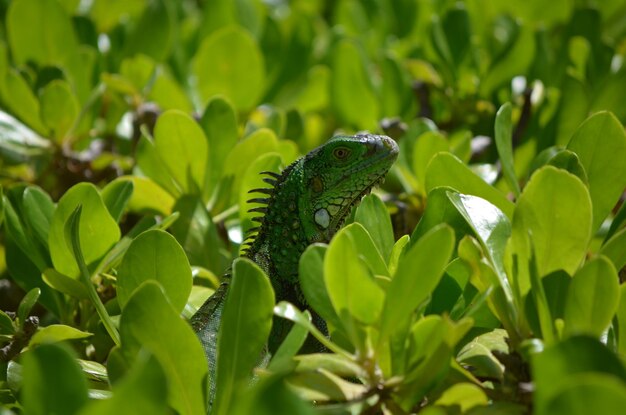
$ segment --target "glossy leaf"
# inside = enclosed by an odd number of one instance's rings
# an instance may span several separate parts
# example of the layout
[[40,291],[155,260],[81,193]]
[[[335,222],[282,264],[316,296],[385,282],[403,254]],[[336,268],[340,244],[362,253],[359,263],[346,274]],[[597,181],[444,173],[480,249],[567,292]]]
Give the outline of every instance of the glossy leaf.
[[242,183],[239,189],[238,201],[240,221],[243,231],[246,231],[252,227],[258,226],[258,223],[253,223],[252,218],[259,217],[259,213],[251,212],[249,210],[254,208],[267,206],[267,204],[261,203],[248,203],[247,201],[253,198],[263,198],[268,196],[248,193],[250,189],[261,188],[265,188],[269,186],[262,180],[266,177],[260,173],[267,170],[279,174],[282,163],[281,158],[277,153],[272,152],[264,154],[256,158],[247,168],[242,178]]
[[381,255],[383,260],[386,262],[390,255],[394,244],[394,238],[391,220],[388,209],[378,196],[372,194],[363,198],[356,210],[355,217],[355,221],[361,223],[368,232]]
[[40,64],[58,64],[63,62],[78,46],[70,18],[57,0],[27,0],[14,3],[9,9],[7,17],[7,24],[8,36],[12,52],[16,61],[22,64],[31,59]]
[[590,117],[580,126],[571,139],[567,148],[577,154],[587,174],[589,185],[589,192],[593,206],[593,231],[597,230],[600,225],[615,205],[626,186],[626,164],[622,162],[626,157],[626,134],[623,127],[613,114],[605,112],[600,112]]
[[367,230],[359,223],[355,222],[345,227],[345,231],[349,234],[359,257],[375,275],[389,277],[390,275],[385,262],[376,246],[374,241]]
[[512,141],[512,123],[511,118],[512,108],[510,103],[505,103],[497,112],[495,126],[495,140],[502,168],[503,174],[511,191],[518,197],[520,193],[520,188],[514,168],[513,158]]
[[154,355],[165,372],[168,383],[167,401],[177,411],[182,414],[192,414],[205,413],[205,400],[204,395],[207,372],[206,362],[203,350],[197,337],[187,322],[181,319],[169,302],[158,283],[154,281],[147,281],[136,290],[124,308],[120,321],[120,329],[123,345],[123,354],[131,361],[136,361],[138,354],[143,347]]
[[450,147],[447,141],[441,133],[433,131],[427,131],[419,136],[413,149],[413,159],[412,169],[423,191],[426,192],[425,183],[426,170],[430,161],[437,153],[449,151]]
[[21,399],[26,413],[37,415],[44,415],[52,413],[67,414],[76,414],[87,401],[87,382],[73,356],[67,348],[56,345],[42,345],[32,349],[23,358],[23,371],[24,381]]
[[221,29],[204,39],[197,52],[193,62],[193,72],[198,80],[198,88],[203,99],[207,100],[213,96],[220,94],[226,96],[238,110],[243,111],[251,109],[258,101],[264,86],[265,71],[263,57],[255,41],[249,33],[239,27],[234,26]]
[[561,150],[551,158],[548,162],[548,164],[567,171],[576,176],[584,183],[588,185],[588,181],[586,173],[577,155],[569,150]]
[[167,415],[171,410],[167,404],[168,386],[166,375],[158,360],[153,356],[145,353],[139,355],[133,366],[124,378],[115,383],[113,396],[108,399],[91,401],[79,414],[84,415],[105,415],[114,413],[118,415],[130,415],[145,412],[157,415]]
[[174,198],[152,180],[146,177],[130,176],[124,176],[116,180],[127,180],[133,183],[133,190],[132,195],[128,203],[128,209],[133,212],[138,213],[156,213],[164,215],[168,215],[172,212],[172,208],[174,204]]
[[54,138],[57,143],[61,144],[66,136],[73,126],[79,113],[79,104],[77,98],[73,94],[67,82],[57,80],[50,83],[43,89],[40,99],[41,107],[41,116],[42,120],[50,130],[50,133]]
[[612,263],[605,257],[600,256],[589,261],[573,276],[569,289],[564,311],[565,335],[580,334],[587,334],[598,337],[608,327],[618,307],[619,299],[619,281],[617,273]]
[[527,184],[519,199],[513,220],[513,233],[517,249],[520,253],[523,245],[519,238],[531,237],[534,245],[539,276],[544,276],[561,268],[571,275],[575,272],[584,258],[591,235],[591,205],[587,189],[578,178],[564,171],[550,166],[546,166],[536,171]]
[[211,151],[209,156],[208,175],[209,188],[213,188],[216,184],[222,173],[227,155],[235,145],[239,136],[236,113],[230,102],[219,96],[212,99],[208,102],[199,122],[207,138]]
[[214,405],[213,412],[217,414],[227,414],[236,401],[238,390],[244,385],[248,384],[252,370],[258,361],[271,329],[274,303],[274,294],[269,279],[257,265],[246,259],[236,259],[233,265],[233,275],[222,316],[222,328],[227,326],[228,330],[220,330],[218,336],[218,359],[217,363],[216,398]]
[[114,180],[104,187],[101,194],[103,201],[109,212],[115,221],[119,222],[133,194],[134,186],[133,181],[123,180]]
[[205,179],[205,171],[209,154],[209,149],[207,141],[202,130],[196,121],[186,114],[177,110],[170,110],[161,115],[157,121],[154,132],[154,140],[156,151],[165,165],[168,173],[185,193],[196,194],[200,193],[204,187]]
[[82,331],[70,326],[58,324],[47,326],[37,332],[31,339],[28,347],[33,347],[38,344],[62,342],[67,340],[82,339],[92,336],[92,333]]
[[223,175],[226,176],[234,176],[234,182],[232,186],[235,196],[239,195],[237,192],[241,187],[243,177],[247,169],[256,158],[265,153],[274,152],[278,151],[278,141],[276,136],[271,130],[265,129],[259,129],[238,143],[229,153],[225,161]]
[[171,227],[171,233],[181,245],[189,259],[191,265],[203,267],[218,275],[222,273],[227,266],[219,250],[222,245],[218,235],[218,229],[206,207],[199,196],[184,196],[177,201],[172,210],[180,213],[180,217],[175,221]]
[[26,293],[20,302],[17,312],[17,316],[20,326],[23,327],[24,323],[30,314],[32,309],[38,300],[41,294],[41,290],[38,288],[34,288]]
[[592,373],[605,374],[621,381],[626,381],[626,370],[617,356],[612,353],[600,341],[584,336],[574,336],[557,344],[534,356],[531,361],[536,387],[534,396],[535,410],[539,413],[549,413],[544,411],[548,402],[557,395],[569,379]]
[[157,281],[163,289],[166,296],[176,311],[180,312],[185,305],[190,294],[192,282],[191,270],[185,252],[172,235],[160,230],[150,230],[143,233],[133,240],[125,254],[118,271],[118,284],[117,288],[119,304],[124,307],[134,293],[145,281],[152,280]]
[[587,375],[569,379],[563,382],[562,389],[553,397],[547,402],[545,412],[538,412],[539,414],[576,415],[588,414],[592,412],[607,413],[620,413],[626,404],[626,387],[624,387],[624,383],[605,375]]
[[64,229],[65,223],[77,206],[82,205],[85,220],[81,222],[79,230],[80,244],[85,260],[89,264],[102,257],[120,237],[120,230],[116,223],[107,210],[97,189],[91,183],[80,183],[68,190],[59,201],[51,221],[49,237],[50,254],[56,270],[66,275],[73,277],[78,276],[78,268],[65,236]]
[[337,327],[341,326],[339,318],[333,307],[331,300],[329,296],[324,278],[324,259],[327,249],[327,245],[317,244],[313,244],[306,249],[300,258],[299,267],[299,280],[303,294],[307,302],[311,307],[315,311],[326,321]]
[[619,333],[618,340],[618,352],[623,356],[626,352],[626,284],[621,284],[619,292],[620,295],[618,307],[616,312],[618,333]]
[[427,168],[425,178],[427,192],[434,188],[442,186],[446,186],[451,187],[461,193],[480,197],[488,201],[500,209],[508,218],[512,217],[513,209],[513,205],[504,195],[481,179],[456,157],[449,153],[439,153],[432,158]]
[[391,281],[387,290],[381,324],[382,333],[379,338],[383,339],[395,332],[414,310],[422,303],[438,284],[454,248],[454,233],[448,225],[441,225],[432,229],[417,241],[400,261],[396,272]]
[[158,61],[163,61],[168,55],[173,45],[174,40],[175,26],[174,17],[175,11],[167,1],[161,0],[156,0],[147,3],[142,14],[128,35],[125,44],[125,54],[131,56],[138,53],[142,53],[151,57]]
[[49,195],[44,191],[36,187],[29,187],[24,190],[23,197],[23,218],[28,224],[34,235],[40,243],[47,247],[50,225],[55,207]]
[[[345,39],[339,41],[332,50],[332,68],[330,86],[332,104],[338,114],[345,123],[361,129],[374,129],[379,115],[379,105],[373,89],[363,53],[354,42]],[[355,102],[360,103],[355,106]]]
[[62,293],[80,299],[88,299],[88,295],[86,287],[78,280],[60,273],[52,268],[47,268],[42,274],[42,278],[49,286]]
[[507,217],[496,207],[485,200],[478,197],[449,192],[448,195],[449,199],[472,228],[486,252],[489,261],[493,266],[507,295],[511,296],[511,291],[507,277],[504,269],[504,256],[506,244],[511,232],[511,224]]
[[598,253],[605,256],[610,259],[617,270],[621,270],[626,264],[626,228],[623,228],[612,236],[602,247]]
[[377,320],[383,307],[384,295],[383,291],[369,274],[367,268],[359,261],[355,245],[348,231],[344,228],[336,234],[329,246],[324,259],[324,279],[333,308],[344,322],[350,324],[350,319],[353,318],[365,324],[372,324]]

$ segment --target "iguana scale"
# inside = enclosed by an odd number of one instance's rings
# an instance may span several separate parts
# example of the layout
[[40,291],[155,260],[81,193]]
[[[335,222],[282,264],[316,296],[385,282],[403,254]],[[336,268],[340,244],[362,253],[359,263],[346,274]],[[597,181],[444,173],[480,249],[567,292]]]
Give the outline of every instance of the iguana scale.
[[[341,226],[353,206],[378,183],[382,180],[398,155],[398,146],[390,137],[367,134],[359,134],[354,136],[336,136],[285,168],[281,174],[266,172],[265,182],[269,184],[269,188],[252,189],[249,193],[261,193],[264,197],[250,199],[251,203],[260,203],[266,206],[250,210],[262,214],[254,219],[260,225],[252,230],[254,235],[243,255],[258,264],[270,278],[277,301],[288,301],[301,308],[307,308],[298,280],[298,263],[301,255],[308,245],[317,242],[328,242]],[[222,312],[229,285],[228,274],[218,289],[200,308],[191,319],[192,327],[200,338],[209,364],[209,403],[214,401],[217,352],[217,336],[219,331]],[[282,340],[287,333],[275,333],[274,328],[272,337]]]

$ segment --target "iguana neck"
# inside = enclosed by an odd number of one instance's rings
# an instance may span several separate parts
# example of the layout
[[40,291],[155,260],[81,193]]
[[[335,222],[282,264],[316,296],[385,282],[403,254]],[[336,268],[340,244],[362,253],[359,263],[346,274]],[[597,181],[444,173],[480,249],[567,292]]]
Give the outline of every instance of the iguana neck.
[[268,197],[264,215],[258,218],[261,224],[257,234],[244,256],[248,257],[258,264],[268,275],[273,283],[277,282],[294,284],[297,280],[299,257],[311,242],[306,236],[307,219],[301,217],[302,179],[302,162],[299,160],[286,168],[273,184],[272,194]]

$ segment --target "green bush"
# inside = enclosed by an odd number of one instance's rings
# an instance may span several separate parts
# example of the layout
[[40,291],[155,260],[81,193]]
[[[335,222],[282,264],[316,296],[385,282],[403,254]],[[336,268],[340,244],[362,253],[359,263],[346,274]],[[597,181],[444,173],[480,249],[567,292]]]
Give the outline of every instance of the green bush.
[[[0,2],[0,149],[2,284],[0,294],[0,398],[4,414],[206,413],[207,368],[201,346],[187,320],[218,286],[224,272],[232,265],[233,283],[223,321],[229,332],[221,337],[220,372],[213,414],[408,414],[558,414],[621,413],[626,403],[626,222],[626,104],[626,7],[622,1],[559,1],[275,0],[182,0],[4,0]],[[401,154],[382,189],[364,199],[329,244],[312,244],[300,258],[299,280],[310,307],[327,322],[331,336],[320,333],[311,322],[309,312],[276,300],[270,282],[255,264],[238,256],[244,231],[252,226],[247,191],[261,183],[258,171],[277,171],[337,133],[364,130],[387,134],[398,142]],[[296,323],[266,368],[254,368],[276,318]],[[308,335],[318,338],[326,353],[298,354]]]

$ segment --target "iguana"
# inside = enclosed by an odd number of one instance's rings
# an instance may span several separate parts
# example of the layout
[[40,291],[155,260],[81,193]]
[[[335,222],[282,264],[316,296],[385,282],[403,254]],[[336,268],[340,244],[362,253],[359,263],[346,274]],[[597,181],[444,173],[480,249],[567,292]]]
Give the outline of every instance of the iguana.
[[[254,236],[242,255],[257,263],[270,278],[277,301],[287,300],[300,308],[307,308],[298,280],[298,263],[301,255],[308,245],[317,242],[328,242],[341,226],[354,205],[376,185],[382,180],[398,156],[398,146],[390,137],[367,134],[359,134],[354,136],[337,136],[286,167],[281,173],[262,172],[269,176],[262,179],[271,187],[253,189],[248,193],[261,193],[264,197],[250,199],[250,203],[259,203],[266,206],[250,209],[262,215],[253,219],[260,225],[252,230]],[[229,275],[226,275],[222,283],[216,291],[192,317],[191,324],[201,341],[209,366],[209,404],[214,400],[217,351],[217,339],[222,313],[229,284]],[[275,333],[274,327],[272,338],[282,339],[287,333]],[[323,324],[317,316],[317,325]]]

